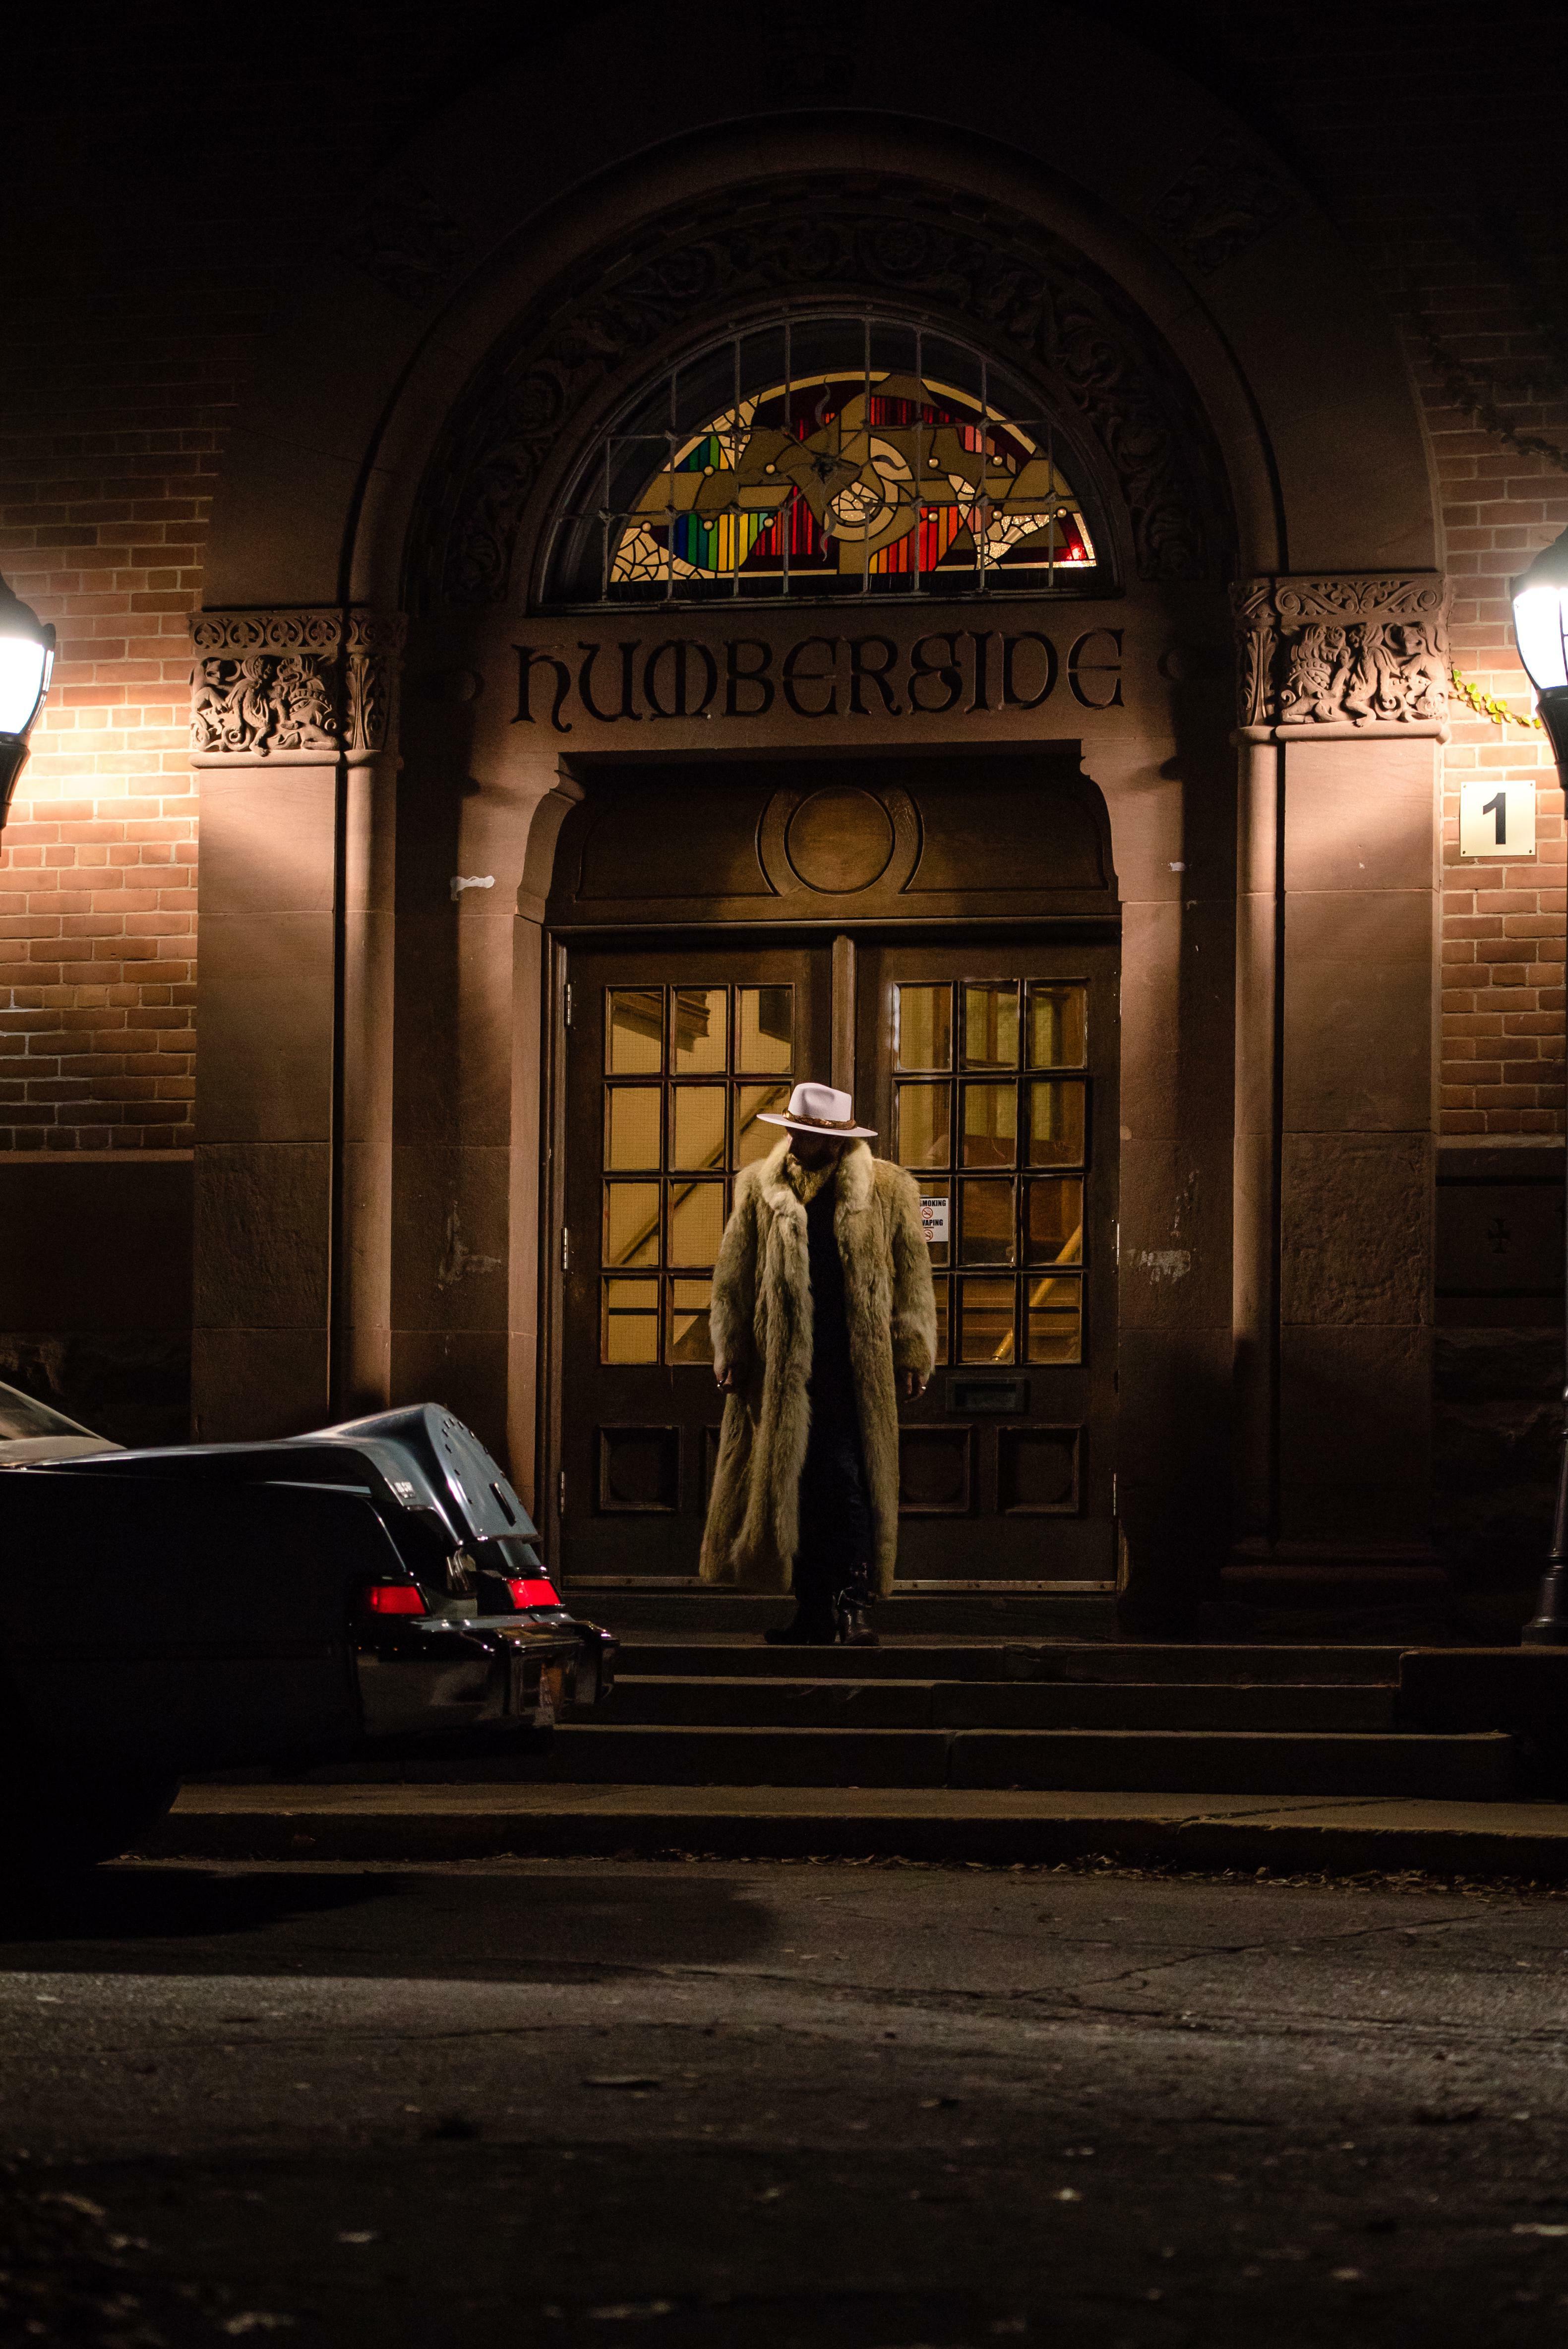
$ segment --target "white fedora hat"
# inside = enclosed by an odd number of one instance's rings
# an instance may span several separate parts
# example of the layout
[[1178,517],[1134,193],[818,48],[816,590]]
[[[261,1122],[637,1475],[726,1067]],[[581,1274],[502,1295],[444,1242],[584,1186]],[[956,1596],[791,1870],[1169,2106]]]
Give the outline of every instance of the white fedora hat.
[[790,1132],[841,1139],[874,1138],[875,1129],[863,1128],[854,1122],[851,1094],[823,1084],[803,1081],[793,1089],[786,1113],[758,1112],[758,1121],[779,1125]]

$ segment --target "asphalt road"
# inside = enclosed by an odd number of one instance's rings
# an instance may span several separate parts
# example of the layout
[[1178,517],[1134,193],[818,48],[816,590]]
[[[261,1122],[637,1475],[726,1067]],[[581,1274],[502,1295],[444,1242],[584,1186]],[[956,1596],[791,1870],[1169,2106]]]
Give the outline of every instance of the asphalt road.
[[407,1868],[119,1866],[53,1906],[0,1919],[0,2341],[72,2341],[139,2349],[253,2338],[429,2349],[957,2349],[957,2344],[1408,2344],[1560,2343],[1568,2325],[1568,1900],[1529,1896],[908,1868],[605,1862]]

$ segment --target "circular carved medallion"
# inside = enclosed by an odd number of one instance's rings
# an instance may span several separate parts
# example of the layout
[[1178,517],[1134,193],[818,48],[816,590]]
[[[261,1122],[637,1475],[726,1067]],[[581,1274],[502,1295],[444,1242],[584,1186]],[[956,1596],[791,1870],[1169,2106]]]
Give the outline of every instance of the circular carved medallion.
[[785,849],[791,870],[804,886],[822,894],[845,895],[867,889],[883,875],[892,856],[895,841],[893,823],[884,805],[866,790],[846,785],[822,788],[805,799],[791,816],[786,832]]

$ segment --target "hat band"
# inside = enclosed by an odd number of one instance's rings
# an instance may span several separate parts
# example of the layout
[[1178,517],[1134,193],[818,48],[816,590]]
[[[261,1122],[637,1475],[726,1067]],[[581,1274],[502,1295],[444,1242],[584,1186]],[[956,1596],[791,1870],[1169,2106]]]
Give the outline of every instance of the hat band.
[[857,1123],[853,1116],[842,1119],[831,1119],[820,1117],[812,1117],[803,1112],[786,1112],[787,1115],[794,1124],[805,1124],[830,1131],[852,1131]]

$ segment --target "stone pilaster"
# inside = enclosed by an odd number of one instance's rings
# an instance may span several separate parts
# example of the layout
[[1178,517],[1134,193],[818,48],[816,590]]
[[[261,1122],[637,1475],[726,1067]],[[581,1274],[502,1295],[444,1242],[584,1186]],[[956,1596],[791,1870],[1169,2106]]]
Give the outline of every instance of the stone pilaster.
[[1238,1532],[1250,1547],[1295,1557],[1420,1551],[1429,1538],[1435,936],[1439,751],[1447,729],[1447,594],[1439,575],[1354,574],[1251,579],[1235,589],[1240,690],[1235,1291]]
[[200,772],[202,884],[198,967],[194,1388],[195,1431],[209,1440],[289,1433],[385,1393],[388,1320],[386,1160],[390,1150],[391,814],[401,616],[337,609],[202,613],[193,616],[192,762]]

